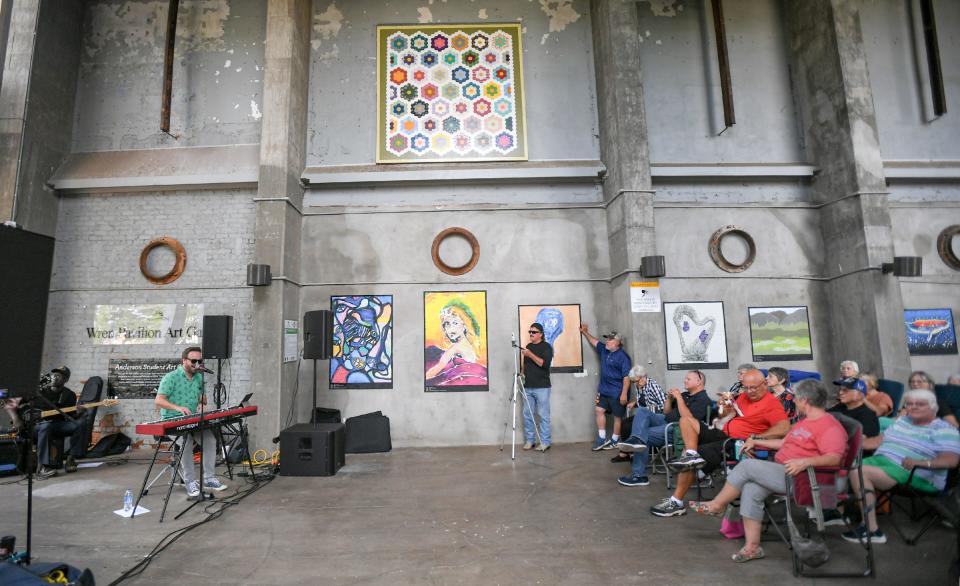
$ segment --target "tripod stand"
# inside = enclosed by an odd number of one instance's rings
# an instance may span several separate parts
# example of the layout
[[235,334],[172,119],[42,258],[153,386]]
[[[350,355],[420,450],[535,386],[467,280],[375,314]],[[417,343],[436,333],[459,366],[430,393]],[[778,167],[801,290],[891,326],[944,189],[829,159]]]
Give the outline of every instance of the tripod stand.
[[[531,419],[538,444],[542,444],[542,440],[538,426],[524,386],[523,377],[520,367],[518,357],[518,352],[514,352],[514,378],[511,396],[512,430],[511,449],[511,459],[515,461],[516,441],[516,435],[517,409],[518,403],[517,398],[519,394],[522,397],[525,407],[531,414]],[[507,427],[510,423],[509,419],[505,421],[500,446],[500,451],[503,451]],[[511,335],[513,348],[519,348],[516,343],[515,336]]]

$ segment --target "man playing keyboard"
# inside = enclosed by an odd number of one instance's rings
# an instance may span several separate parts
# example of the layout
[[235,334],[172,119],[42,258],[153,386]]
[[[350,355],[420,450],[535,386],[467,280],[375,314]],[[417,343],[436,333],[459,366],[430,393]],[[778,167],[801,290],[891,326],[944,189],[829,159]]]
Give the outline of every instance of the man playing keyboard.
[[[161,408],[161,417],[165,419],[189,415],[199,412],[199,405],[206,405],[203,376],[199,369],[203,367],[201,347],[189,347],[182,352],[181,366],[165,375],[158,388],[155,404]],[[199,436],[202,449],[203,468],[202,473],[204,490],[223,491],[228,487],[215,476],[216,452],[216,438],[210,428],[185,434],[181,462],[181,473],[186,484],[187,497],[196,497],[200,495],[200,483],[195,479],[193,457],[194,443]]]

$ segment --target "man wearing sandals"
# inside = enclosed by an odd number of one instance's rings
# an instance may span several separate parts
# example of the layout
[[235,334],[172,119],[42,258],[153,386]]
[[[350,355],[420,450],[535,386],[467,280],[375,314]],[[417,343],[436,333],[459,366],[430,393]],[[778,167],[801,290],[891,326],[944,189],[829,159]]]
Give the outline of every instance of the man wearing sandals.
[[753,369],[744,374],[742,392],[735,399],[727,396],[719,402],[719,429],[706,426],[693,416],[683,416],[680,420],[681,432],[686,449],[682,456],[668,463],[671,469],[678,473],[676,490],[673,495],[650,509],[653,516],[670,517],[686,514],[686,507],[682,499],[696,478],[696,470],[701,468],[708,473],[720,466],[724,460],[724,445],[729,438],[746,440],[755,434],[770,438],[782,438],[790,429],[789,420],[779,400],[770,393],[764,376],[759,370]]
[[847,434],[842,425],[825,410],[828,394],[826,387],[819,381],[807,379],[798,384],[795,391],[797,409],[804,416],[783,439],[748,439],[741,450],[749,457],[757,448],[777,450],[774,462],[746,457],[731,471],[722,490],[713,500],[704,502],[690,502],[690,508],[697,513],[718,517],[723,515],[728,505],[740,497],[740,513],[744,523],[745,545],[731,557],[737,563],[763,558],[765,554],[760,545],[764,502],[770,494],[782,494],[786,492],[786,474],[795,476],[810,467],[839,466],[847,446]]

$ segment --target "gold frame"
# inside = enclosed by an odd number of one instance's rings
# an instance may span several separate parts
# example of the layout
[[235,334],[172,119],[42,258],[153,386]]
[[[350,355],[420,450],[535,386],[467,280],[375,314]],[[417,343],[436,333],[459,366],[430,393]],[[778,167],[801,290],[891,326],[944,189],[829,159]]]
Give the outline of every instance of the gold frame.
[[[525,115],[525,100],[522,59],[522,22],[486,24],[466,23],[407,25],[377,25],[377,88],[376,163],[383,164],[511,161],[528,161],[527,129]],[[513,37],[514,103],[516,128],[515,135],[518,143],[517,150],[522,154],[515,156],[481,156],[477,157],[445,156],[422,157],[410,154],[393,157],[387,150],[385,126],[386,122],[385,102],[386,98],[387,50],[386,40],[395,32],[421,31],[428,36],[438,32],[450,34],[460,31],[470,35],[476,32],[493,33],[501,29]]]

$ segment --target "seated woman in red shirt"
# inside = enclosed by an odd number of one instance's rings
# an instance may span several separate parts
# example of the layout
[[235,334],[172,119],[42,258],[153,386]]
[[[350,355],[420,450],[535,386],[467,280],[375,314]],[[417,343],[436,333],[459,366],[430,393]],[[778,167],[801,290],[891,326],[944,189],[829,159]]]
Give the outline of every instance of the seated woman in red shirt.
[[736,562],[744,562],[765,557],[760,544],[764,501],[769,494],[786,492],[786,474],[794,476],[810,467],[835,466],[840,463],[847,447],[847,435],[842,425],[825,410],[828,395],[826,387],[819,381],[807,379],[800,382],[795,389],[795,400],[798,411],[804,416],[783,439],[748,439],[741,450],[748,455],[756,448],[778,450],[774,461],[769,461],[746,458],[731,471],[721,492],[711,501],[690,503],[690,508],[698,513],[715,516],[721,516],[729,504],[740,496],[740,513],[743,519],[746,543],[732,558]]

